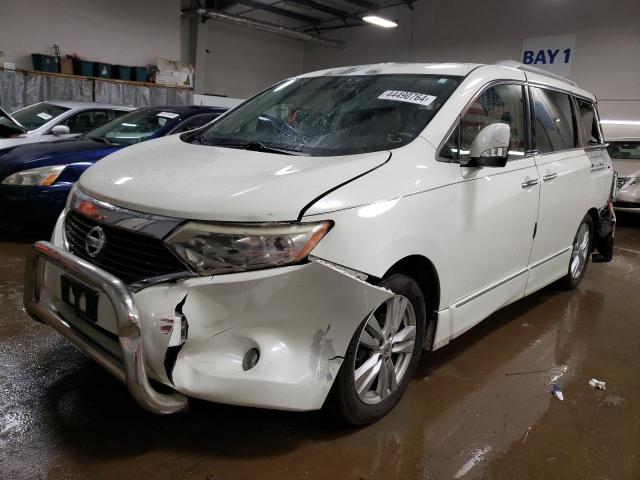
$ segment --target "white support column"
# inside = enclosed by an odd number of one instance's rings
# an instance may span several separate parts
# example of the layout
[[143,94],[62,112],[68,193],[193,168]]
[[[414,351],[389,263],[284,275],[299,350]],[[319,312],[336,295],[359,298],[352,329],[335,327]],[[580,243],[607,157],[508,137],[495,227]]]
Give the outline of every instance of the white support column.
[[207,64],[207,45],[209,22],[204,23],[198,18],[196,22],[196,30],[197,28],[195,51],[195,73],[194,94],[201,94],[205,92]]

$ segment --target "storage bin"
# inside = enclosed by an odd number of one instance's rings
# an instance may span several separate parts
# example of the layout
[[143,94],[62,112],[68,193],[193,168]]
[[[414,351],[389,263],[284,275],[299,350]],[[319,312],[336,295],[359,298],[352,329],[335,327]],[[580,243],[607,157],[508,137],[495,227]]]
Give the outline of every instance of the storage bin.
[[142,82],[146,82],[147,76],[147,67],[135,66],[133,67],[132,68],[132,74],[131,78],[133,81]]
[[95,62],[94,65],[94,71],[93,75],[96,77],[105,78],[111,78],[112,73],[111,68],[111,64],[108,64],[99,62]]
[[74,75],[85,76],[89,77],[93,76],[94,64],[95,63],[91,61],[79,60],[73,59],[73,67]]
[[131,66],[116,65],[112,65],[112,74],[113,78],[123,80],[131,80]]
[[53,56],[35,53],[32,53],[33,68],[37,71],[51,72],[56,73],[58,72],[58,63],[57,58]]

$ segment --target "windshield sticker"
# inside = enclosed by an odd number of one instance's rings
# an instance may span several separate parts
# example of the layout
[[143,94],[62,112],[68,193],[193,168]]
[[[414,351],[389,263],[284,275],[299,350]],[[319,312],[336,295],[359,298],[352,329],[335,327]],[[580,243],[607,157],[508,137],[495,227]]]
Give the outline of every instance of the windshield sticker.
[[431,104],[437,97],[425,94],[418,93],[414,92],[398,91],[394,90],[387,90],[380,95],[377,99],[387,100],[391,100],[411,103],[421,105],[427,106]]
[[179,116],[179,114],[170,112],[164,112],[164,111],[159,113],[155,116],[170,119],[171,119],[175,118]]
[[49,120],[54,117],[51,115],[45,112],[40,112],[42,113],[38,113],[37,116],[44,120]]

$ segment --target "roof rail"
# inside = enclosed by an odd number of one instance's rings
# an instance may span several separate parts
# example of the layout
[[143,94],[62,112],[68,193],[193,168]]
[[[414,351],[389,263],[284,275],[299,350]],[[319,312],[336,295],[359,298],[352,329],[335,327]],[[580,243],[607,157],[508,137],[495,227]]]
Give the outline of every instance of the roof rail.
[[503,60],[494,62],[494,65],[514,68],[525,72],[529,72],[538,74],[546,76],[569,84],[573,86],[578,86],[575,82],[565,77],[546,71],[542,69],[523,64],[512,60]]

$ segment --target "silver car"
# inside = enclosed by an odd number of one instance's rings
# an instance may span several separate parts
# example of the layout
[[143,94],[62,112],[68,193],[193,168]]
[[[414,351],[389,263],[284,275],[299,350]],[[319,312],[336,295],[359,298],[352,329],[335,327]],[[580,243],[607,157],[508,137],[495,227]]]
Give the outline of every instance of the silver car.
[[615,170],[618,174],[616,200],[614,204],[614,208],[619,211],[640,213],[640,137],[635,138],[617,138],[609,140],[608,150]]
[[45,101],[17,110],[10,115],[0,111],[0,149],[22,144],[74,137],[80,135],[96,128],[135,108],[127,106],[86,102],[58,101]]

